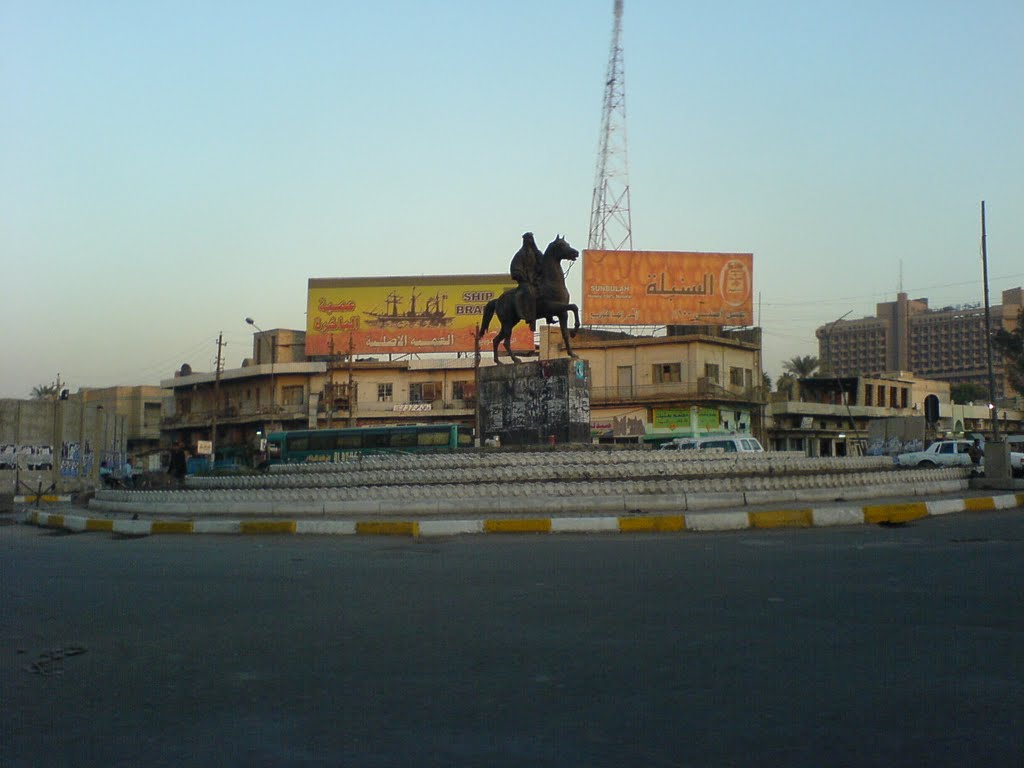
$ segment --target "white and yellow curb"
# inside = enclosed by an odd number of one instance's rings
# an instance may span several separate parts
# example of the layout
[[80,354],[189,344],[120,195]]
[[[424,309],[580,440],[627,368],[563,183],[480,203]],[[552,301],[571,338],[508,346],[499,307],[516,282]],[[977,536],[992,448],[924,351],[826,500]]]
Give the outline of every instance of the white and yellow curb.
[[821,527],[866,524],[900,524],[927,517],[964,512],[980,512],[1024,506],[1024,493],[840,507],[782,509],[758,511],[720,511],[680,514],[572,517],[518,517],[453,520],[394,520],[372,521],[260,519],[244,520],[141,520],[100,518],[52,513],[35,510],[24,513],[23,522],[37,526],[79,532],[97,531],[139,536],[171,534],[237,534],[272,535],[289,534],[429,537],[473,534],[582,533],[647,533],[725,531],[752,529]]

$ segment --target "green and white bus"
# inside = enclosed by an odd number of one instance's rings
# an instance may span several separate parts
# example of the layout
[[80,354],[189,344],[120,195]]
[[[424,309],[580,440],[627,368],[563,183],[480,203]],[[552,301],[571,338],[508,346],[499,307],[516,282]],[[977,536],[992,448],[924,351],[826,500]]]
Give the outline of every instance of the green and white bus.
[[425,425],[411,425],[287,431],[271,433],[267,439],[267,464],[333,462],[344,456],[453,450],[473,447],[473,430],[470,426],[451,424],[429,424]]

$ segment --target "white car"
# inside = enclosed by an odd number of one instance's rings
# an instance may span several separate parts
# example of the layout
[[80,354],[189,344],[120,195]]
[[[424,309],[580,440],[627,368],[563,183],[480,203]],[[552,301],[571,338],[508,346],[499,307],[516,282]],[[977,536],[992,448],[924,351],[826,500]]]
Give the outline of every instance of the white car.
[[894,462],[897,466],[930,468],[929,467],[969,466],[973,463],[969,451],[973,442],[969,440],[941,440],[933,443],[926,449],[922,451],[916,451],[895,455]]
[[765,451],[758,440],[748,435],[737,435],[733,436],[712,436],[700,438],[676,438],[661,446],[660,450],[719,450],[729,453],[761,453]]

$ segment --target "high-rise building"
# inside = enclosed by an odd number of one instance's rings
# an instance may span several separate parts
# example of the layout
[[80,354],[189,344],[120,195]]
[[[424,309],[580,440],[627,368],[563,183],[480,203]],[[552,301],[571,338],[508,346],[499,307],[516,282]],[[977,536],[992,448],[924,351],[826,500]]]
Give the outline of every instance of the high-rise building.
[[[906,293],[898,293],[896,301],[877,303],[876,316],[853,320],[842,320],[819,327],[816,332],[819,343],[819,356],[823,368],[838,376],[853,376],[898,371],[912,372],[917,376],[956,384],[975,383],[989,389],[984,307],[979,304],[949,306],[938,309],[929,308],[927,298],[909,299]],[[1024,300],[1024,289],[1020,287],[1002,291],[1002,304],[990,307],[991,334],[1001,329],[1014,330]],[[997,396],[1014,396],[1007,386],[1002,359],[997,350],[992,350]]]

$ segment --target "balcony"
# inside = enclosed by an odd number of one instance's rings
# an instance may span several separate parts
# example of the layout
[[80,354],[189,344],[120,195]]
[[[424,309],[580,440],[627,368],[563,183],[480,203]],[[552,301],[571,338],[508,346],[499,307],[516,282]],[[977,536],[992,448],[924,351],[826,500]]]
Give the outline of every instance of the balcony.
[[651,403],[682,400],[715,402],[730,401],[749,403],[763,403],[766,399],[766,393],[762,387],[723,386],[710,379],[701,378],[696,382],[673,382],[653,384],[612,387],[592,387],[590,398],[592,405],[602,405],[636,403]]

